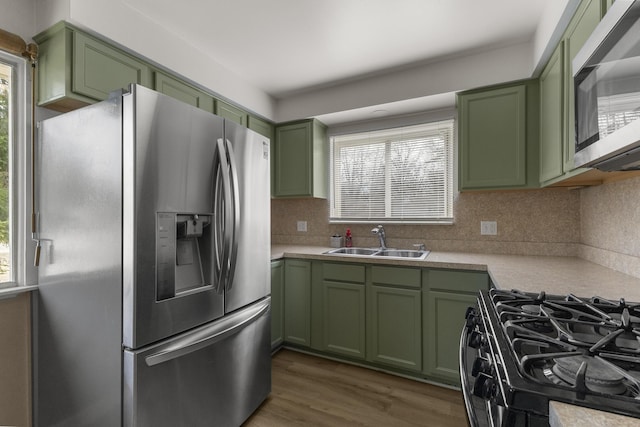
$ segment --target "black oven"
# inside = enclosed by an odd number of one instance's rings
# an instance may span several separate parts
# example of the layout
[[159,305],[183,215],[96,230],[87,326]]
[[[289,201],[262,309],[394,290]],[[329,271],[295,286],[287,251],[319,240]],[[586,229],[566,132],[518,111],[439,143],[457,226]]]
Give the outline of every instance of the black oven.
[[460,342],[460,368],[462,388],[470,425],[474,427],[525,427],[548,426],[548,403],[553,400],[640,418],[640,305],[627,303],[623,300],[609,301],[602,298],[579,298],[573,295],[560,296],[491,289],[479,293],[476,306],[468,308]]

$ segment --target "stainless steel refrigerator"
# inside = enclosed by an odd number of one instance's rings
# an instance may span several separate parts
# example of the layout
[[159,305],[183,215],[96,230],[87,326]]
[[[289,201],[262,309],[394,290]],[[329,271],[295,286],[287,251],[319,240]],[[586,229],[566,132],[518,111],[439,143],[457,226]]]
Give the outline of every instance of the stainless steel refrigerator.
[[262,403],[271,390],[270,340],[270,274],[269,139],[236,124],[143,87],[132,85],[128,90],[116,92],[108,100],[40,122],[37,161],[37,236],[40,243],[39,286],[34,308],[34,421],[36,426],[238,426]]

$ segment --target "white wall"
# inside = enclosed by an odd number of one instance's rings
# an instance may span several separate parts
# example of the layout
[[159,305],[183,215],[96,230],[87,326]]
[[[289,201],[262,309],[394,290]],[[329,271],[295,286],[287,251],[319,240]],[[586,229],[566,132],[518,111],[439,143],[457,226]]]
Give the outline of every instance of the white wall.
[[530,77],[532,66],[531,44],[519,44],[506,47],[426,64],[385,75],[371,77],[291,96],[285,99],[278,100],[276,121],[280,122],[303,117],[308,117],[340,111],[346,111],[363,107],[463,90]]
[[35,8],[36,0],[2,0],[2,12],[0,15],[0,28],[18,35],[22,37],[26,42],[30,42],[35,30]]

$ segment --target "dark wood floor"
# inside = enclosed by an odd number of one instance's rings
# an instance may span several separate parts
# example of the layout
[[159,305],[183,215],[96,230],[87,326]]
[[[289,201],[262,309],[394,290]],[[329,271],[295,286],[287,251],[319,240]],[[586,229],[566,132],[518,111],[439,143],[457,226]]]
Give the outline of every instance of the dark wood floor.
[[464,427],[468,426],[461,392],[415,381],[371,370],[320,358],[285,349],[274,355],[272,365],[272,394],[243,426],[247,427],[300,426],[381,426],[398,427],[403,426]]

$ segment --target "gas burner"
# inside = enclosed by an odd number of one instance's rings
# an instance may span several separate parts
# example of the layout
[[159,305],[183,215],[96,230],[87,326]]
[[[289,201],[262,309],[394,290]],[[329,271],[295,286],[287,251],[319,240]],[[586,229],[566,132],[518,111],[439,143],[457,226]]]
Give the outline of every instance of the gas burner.
[[[528,425],[515,422],[520,413],[547,414],[549,400],[555,400],[640,418],[640,304],[606,300],[600,297],[580,298],[571,294],[565,296],[540,293],[530,293],[492,289],[479,293],[476,330],[469,331],[469,335],[482,335],[485,345],[472,348],[484,369],[481,373],[470,371],[468,378],[474,392],[487,390],[497,393],[494,398],[490,392],[487,396],[491,403],[500,406],[502,401],[510,403],[505,412],[510,418],[498,425]],[[498,388],[489,387],[500,383]]]
[[584,383],[587,389],[596,392],[607,394],[620,395],[626,393],[627,388],[624,382],[624,376],[605,362],[600,359],[585,355],[577,355],[575,356],[563,357],[552,359],[555,363],[551,370],[557,377],[572,386],[576,386],[578,382],[577,378],[581,375],[584,375]]
[[539,315],[541,314],[541,305],[527,304],[526,305],[522,305],[520,308],[524,314]]

